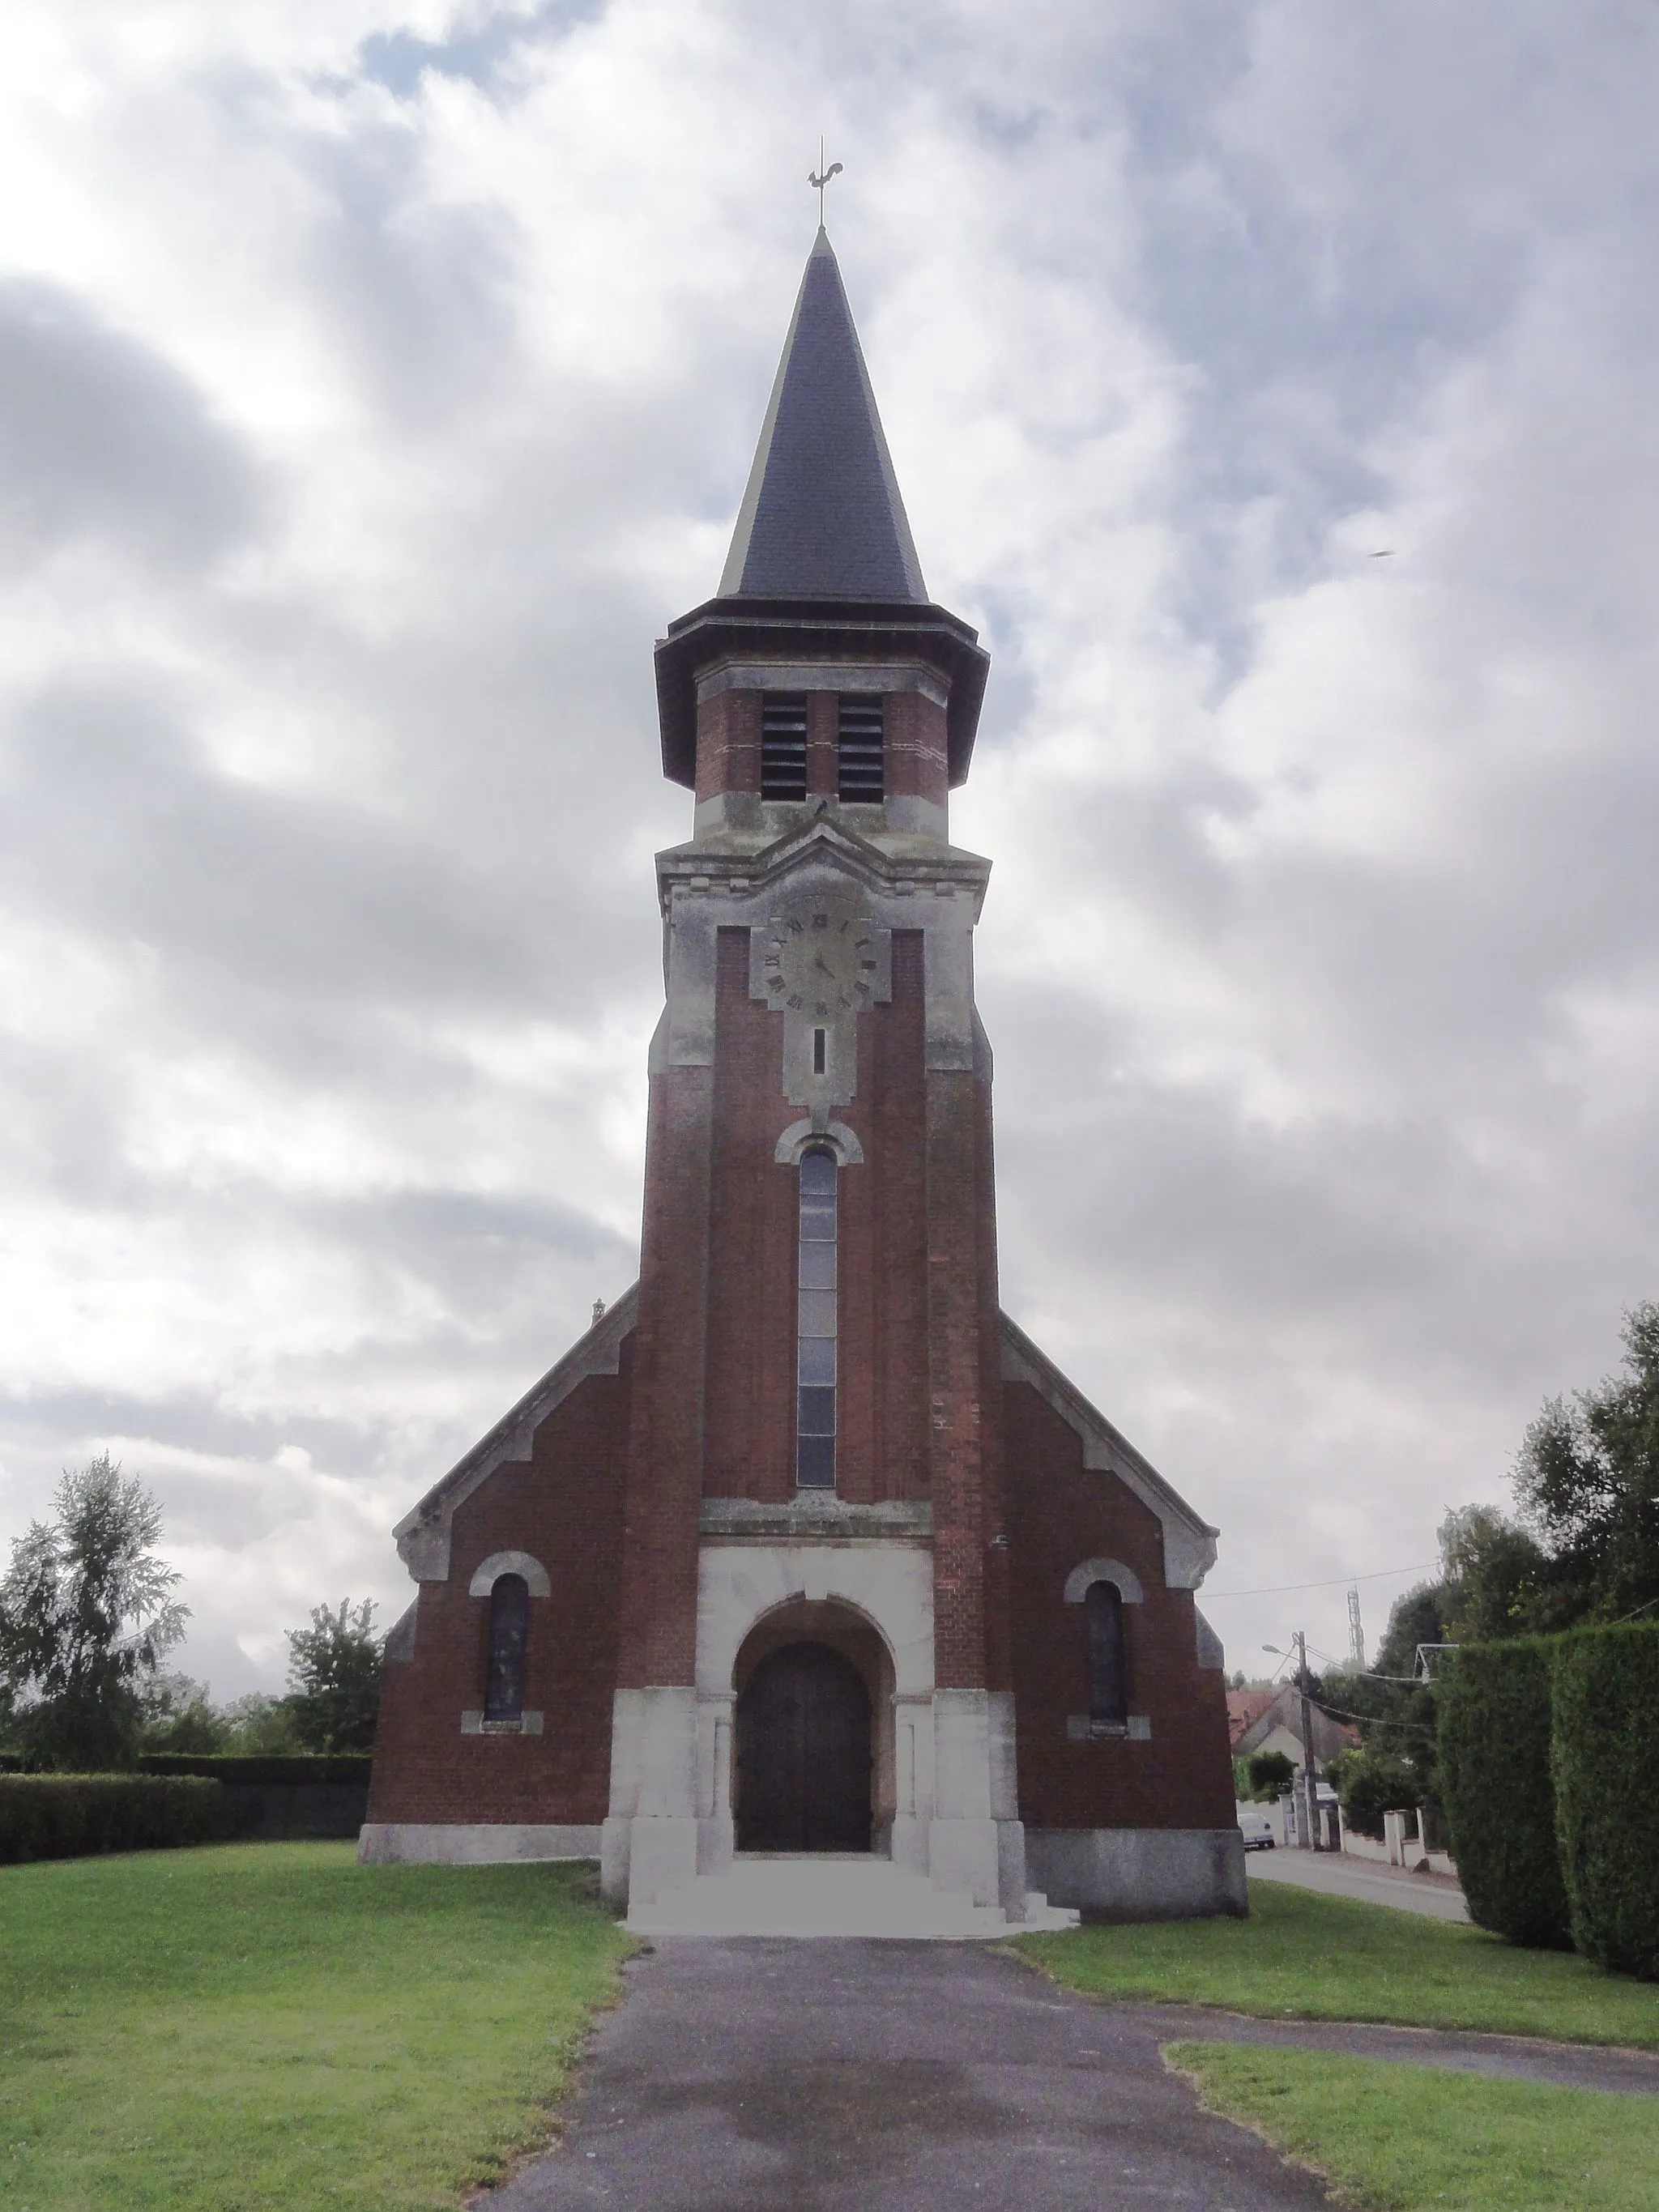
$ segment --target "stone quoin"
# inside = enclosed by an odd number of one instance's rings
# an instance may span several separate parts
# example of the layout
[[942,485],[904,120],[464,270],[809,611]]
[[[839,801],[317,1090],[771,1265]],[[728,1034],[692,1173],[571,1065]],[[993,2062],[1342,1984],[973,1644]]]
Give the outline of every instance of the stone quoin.
[[989,1046],[974,1006],[973,950],[990,863],[948,842],[949,793],[967,776],[988,664],[974,629],[928,599],[834,253],[821,229],[808,261],[718,596],[673,623],[655,652],[664,773],[696,793],[692,839],[658,856],[666,1003],[652,1048],[640,1280],[410,1512],[395,1533],[417,1595],[390,1637],[364,1859],[479,1861],[598,1856],[605,1892],[643,1926],[710,1878],[739,1882],[763,1854],[866,1853],[1000,1925],[1025,1918],[1029,1896],[1121,1918],[1244,1910],[1220,1644],[1194,1606],[1217,1535],[999,1308]]

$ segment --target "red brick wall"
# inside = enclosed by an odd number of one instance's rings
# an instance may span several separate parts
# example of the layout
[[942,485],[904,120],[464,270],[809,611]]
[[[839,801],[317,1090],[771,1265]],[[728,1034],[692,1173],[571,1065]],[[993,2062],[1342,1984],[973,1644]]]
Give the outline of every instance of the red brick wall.
[[889,694],[884,701],[885,787],[890,795],[918,795],[944,805],[948,798],[947,720],[945,709],[915,691]]
[[983,1505],[981,1560],[985,1583],[985,1679],[988,1688],[1001,1691],[1012,1687],[1008,1547],[1001,1375],[1001,1319],[999,1288],[992,1110],[992,1056],[988,1038],[975,1018],[975,1144],[979,1389],[977,1411],[980,1427]]
[[987,1686],[983,1562],[988,1538],[981,1437],[981,1389],[979,1277],[978,1100],[972,1072],[933,1069],[927,1074],[927,1253],[931,1479],[933,1534],[935,1680],[943,1688]]
[[717,693],[698,705],[697,716],[697,744],[696,795],[699,802],[728,792],[757,793],[760,788],[762,694],[750,690],[728,690]]
[[927,1392],[924,935],[920,930],[895,930],[891,939],[892,1000],[860,1018],[857,1096],[841,1113],[865,1150],[865,1163],[842,1177],[841,1331],[842,1354],[841,1402],[842,1494],[858,1502],[927,1498],[930,1476]]
[[[1036,1827],[1230,1827],[1235,1818],[1223,1673],[1197,1667],[1194,1595],[1164,1587],[1162,1531],[1158,1517],[1114,1475],[1084,1470],[1081,1439],[1029,1383],[1011,1382],[1003,1389],[1014,1686],[1016,1691],[1021,1818]],[[1064,1602],[1064,1583],[1073,1568],[1091,1557],[1114,1557],[1134,1571],[1145,1590],[1144,1603],[1124,1606],[1132,1711],[1149,1716],[1152,1740],[1068,1741],[1066,1719],[1089,1711],[1085,1607]]]
[[714,1113],[714,1071],[707,1066],[670,1066],[650,1080],[639,1300],[626,1456],[623,1565],[618,1686],[689,1686],[695,1679],[698,1516],[702,1482]]
[[[621,1374],[586,1377],[539,1427],[529,1463],[500,1467],[454,1514],[449,1581],[420,1585],[413,1660],[386,1668],[368,1818],[375,1822],[598,1824],[607,1810],[622,1546],[622,1462],[633,1340],[624,1344]],[[525,1705],[544,1715],[543,1735],[462,1735],[461,1712],[483,1707],[489,1600],[468,1596],[471,1575],[483,1558],[501,1550],[527,1551],[548,1570],[551,1597],[532,1600]]]

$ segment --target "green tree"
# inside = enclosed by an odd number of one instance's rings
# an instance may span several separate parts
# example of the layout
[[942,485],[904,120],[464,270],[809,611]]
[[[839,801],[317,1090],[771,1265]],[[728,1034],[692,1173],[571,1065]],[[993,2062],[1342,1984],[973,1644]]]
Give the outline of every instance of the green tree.
[[1648,1301],[1626,1314],[1624,1331],[1626,1374],[1606,1378],[1594,1389],[1550,1401],[1528,1430],[1514,1473],[1521,1521],[1538,1539],[1553,1569],[1552,1579],[1571,1617],[1547,1625],[1608,1621],[1659,1605],[1659,1304]]
[[1261,1802],[1275,1802],[1291,1787],[1297,1771],[1295,1764],[1287,1754],[1279,1752],[1259,1752],[1249,1756],[1244,1763],[1246,1778],[1252,1799]]
[[1381,1747],[1367,1746],[1342,1752],[1331,1764],[1331,1775],[1347,1826],[1379,1841],[1383,1837],[1383,1814],[1392,1809],[1418,1807],[1424,1800],[1423,1779],[1414,1762]]
[[1478,1504],[1448,1513],[1438,1533],[1444,1573],[1438,1591],[1444,1641],[1457,1644],[1495,1641],[1536,1632],[1556,1626],[1565,1601],[1556,1566],[1533,1534],[1492,1505]]
[[227,1731],[222,1748],[227,1755],[286,1756],[299,1753],[305,1748],[299,1736],[291,1700],[257,1692],[247,1693],[227,1705],[221,1715]]
[[228,1731],[224,1719],[213,1706],[207,1686],[182,1674],[159,1671],[141,1691],[142,1722],[139,1748],[145,1753],[210,1756],[224,1751]]
[[[1433,1688],[1416,1674],[1418,1645],[1447,1642],[1444,1581],[1416,1585],[1395,1601],[1373,1669],[1364,1673],[1329,1670],[1314,1682],[1316,1699],[1332,1717],[1358,1727],[1364,1747],[1410,1769],[1415,1780],[1408,1802],[1438,1809],[1437,1713]],[[1345,1760],[1354,1757],[1352,1752],[1338,1755]]]
[[1416,1673],[1418,1646],[1447,1641],[1443,1578],[1439,1582],[1416,1585],[1395,1601],[1385,1633],[1379,1646],[1374,1674],[1381,1678],[1412,1678]]
[[0,1586],[0,1669],[15,1704],[15,1732],[30,1765],[85,1771],[126,1767],[133,1762],[143,1715],[140,1688],[184,1634],[188,1612],[173,1595],[181,1577],[156,1555],[162,1524],[160,1506],[137,1477],[125,1477],[106,1451],[80,1471],[65,1471],[53,1499],[55,1519],[33,1524],[14,1544],[10,1566]]
[[289,1705],[301,1746],[317,1753],[363,1752],[372,1748],[378,1715],[383,1660],[383,1639],[373,1633],[374,1606],[366,1600],[355,1608],[344,1599],[335,1613],[325,1605],[313,1609],[309,1628],[287,1632],[290,1650]]
[[[1328,1674],[1315,1685],[1318,1699],[1334,1717],[1358,1723],[1377,1787],[1404,1789],[1403,1761],[1416,1779],[1413,1801],[1440,1812],[1437,1700],[1431,1683],[1414,1680],[1419,1645],[1480,1644],[1559,1631],[1659,1608],[1659,1305],[1647,1302],[1625,1317],[1626,1371],[1568,1401],[1551,1400],[1528,1428],[1514,1471],[1515,1518],[1484,1504],[1447,1513],[1439,1532],[1441,1572],[1396,1600],[1372,1672]],[[1353,1786],[1363,1795],[1373,1786],[1355,1767]]]

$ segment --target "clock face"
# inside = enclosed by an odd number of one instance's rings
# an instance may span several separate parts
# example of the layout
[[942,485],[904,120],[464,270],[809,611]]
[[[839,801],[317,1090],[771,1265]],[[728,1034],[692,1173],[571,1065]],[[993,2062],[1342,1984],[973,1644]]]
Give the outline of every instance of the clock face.
[[771,917],[763,960],[767,990],[773,1002],[822,1020],[834,1020],[849,1011],[860,1011],[871,1002],[878,972],[878,949],[873,926],[831,906],[807,902]]

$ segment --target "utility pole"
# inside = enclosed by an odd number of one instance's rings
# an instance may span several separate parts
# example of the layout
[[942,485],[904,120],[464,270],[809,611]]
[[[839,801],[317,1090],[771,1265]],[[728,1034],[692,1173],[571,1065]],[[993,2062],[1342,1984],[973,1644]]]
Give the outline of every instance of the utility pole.
[[1318,1815],[1316,1764],[1313,1736],[1312,1715],[1305,1634],[1297,1631],[1292,1639],[1297,1655],[1302,1740],[1304,1749],[1304,1819],[1299,1824],[1303,1836],[1302,1847],[1318,1851],[1322,1846]]
[[[1316,1850],[1325,1848],[1320,1834],[1317,1790],[1317,1764],[1313,1737],[1312,1705],[1304,1632],[1297,1631],[1291,1639],[1296,1662],[1296,1683],[1300,1694],[1301,1741],[1304,1752],[1300,1808],[1297,1816],[1297,1847]],[[1291,1656],[1270,1643],[1261,1649],[1281,1658]]]

